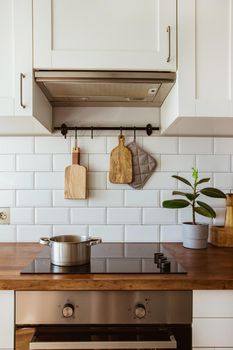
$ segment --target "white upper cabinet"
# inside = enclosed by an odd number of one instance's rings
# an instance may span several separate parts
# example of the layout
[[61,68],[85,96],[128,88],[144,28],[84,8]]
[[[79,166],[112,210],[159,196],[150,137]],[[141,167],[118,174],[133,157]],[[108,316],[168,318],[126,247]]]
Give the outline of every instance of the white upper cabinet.
[[48,134],[51,127],[51,107],[41,91],[35,83],[33,78],[32,57],[32,0],[0,0],[0,78],[0,120],[1,124],[0,131],[0,135],[13,134],[11,135],[30,134]]
[[209,135],[232,135],[233,125],[233,31],[233,0],[178,0],[178,55],[179,59],[178,68],[178,77],[177,82],[161,109],[161,117],[163,134]]
[[156,70],[176,71],[176,0],[97,0],[34,0],[33,4],[34,18],[34,68],[71,69],[89,69]]

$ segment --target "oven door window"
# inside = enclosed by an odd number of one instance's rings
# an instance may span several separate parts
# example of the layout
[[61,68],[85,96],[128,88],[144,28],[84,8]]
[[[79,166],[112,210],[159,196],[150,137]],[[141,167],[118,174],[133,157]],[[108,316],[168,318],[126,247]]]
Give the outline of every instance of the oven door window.
[[87,327],[83,326],[69,327],[60,326],[52,327],[37,327],[36,331],[29,343],[29,350],[41,350],[48,349],[52,350],[91,349],[177,349],[177,345],[175,337],[167,328],[150,326],[131,326],[127,325],[123,326],[105,326],[91,326]]

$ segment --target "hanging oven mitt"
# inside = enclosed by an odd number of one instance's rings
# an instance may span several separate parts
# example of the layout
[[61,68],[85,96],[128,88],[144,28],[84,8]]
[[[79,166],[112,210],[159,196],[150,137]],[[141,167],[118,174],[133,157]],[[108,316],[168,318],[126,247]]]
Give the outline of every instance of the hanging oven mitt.
[[112,183],[123,184],[127,184],[132,182],[132,155],[130,150],[124,145],[125,139],[124,135],[120,135],[118,139],[119,139],[119,143],[117,147],[112,150],[110,157],[110,164],[109,181]]
[[130,150],[132,154],[133,172],[133,181],[129,185],[135,189],[141,189],[152,174],[155,169],[157,165],[157,163],[155,159],[149,154],[140,147],[137,144],[134,139],[134,141],[128,144],[127,146]]

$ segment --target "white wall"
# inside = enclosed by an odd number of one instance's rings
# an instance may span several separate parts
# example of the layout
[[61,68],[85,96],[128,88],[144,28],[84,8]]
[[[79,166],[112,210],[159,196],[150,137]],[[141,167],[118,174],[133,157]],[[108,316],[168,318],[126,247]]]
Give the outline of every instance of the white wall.
[[[73,143],[73,137],[64,138],[59,135],[49,137],[0,137],[0,207],[11,207],[11,225],[0,225],[0,241],[38,241],[39,237],[66,233],[81,234],[89,233],[96,236],[100,236],[107,241],[177,241],[181,240],[180,222],[191,219],[189,210],[168,210],[161,207],[161,202],[165,199],[171,198],[172,190],[179,188],[177,182],[170,175],[177,174],[190,178],[192,166],[198,166],[202,176],[209,176],[211,180],[210,184],[229,192],[233,186],[233,164],[232,160],[233,144],[233,138],[198,138],[145,136],[137,138],[138,143],[155,157],[158,163],[157,169],[145,186],[141,191],[133,190],[127,185],[115,185],[108,182],[109,154],[117,142],[117,136],[96,136],[93,140],[89,137],[79,137],[79,145],[82,152],[81,163],[88,168],[89,194],[88,200],[63,200],[63,186],[64,168],[71,163],[70,151]],[[213,223],[223,224],[225,202],[221,199],[207,199],[217,209],[218,217]],[[128,137],[127,142],[132,139]]]

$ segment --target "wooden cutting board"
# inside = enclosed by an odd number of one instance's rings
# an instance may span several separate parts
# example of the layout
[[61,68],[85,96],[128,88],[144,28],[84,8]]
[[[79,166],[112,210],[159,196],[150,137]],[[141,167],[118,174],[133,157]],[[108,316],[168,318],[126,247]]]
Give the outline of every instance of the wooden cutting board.
[[65,173],[64,194],[64,198],[67,199],[86,199],[87,197],[87,171],[86,167],[80,165],[79,162],[80,149],[78,148],[73,148],[72,155],[72,165],[69,166],[65,168]]
[[109,180],[111,183],[126,184],[131,183],[133,174],[132,169],[132,155],[130,150],[124,145],[125,139],[126,138],[123,135],[119,136],[119,143],[117,147],[112,150],[110,157],[110,165]]

